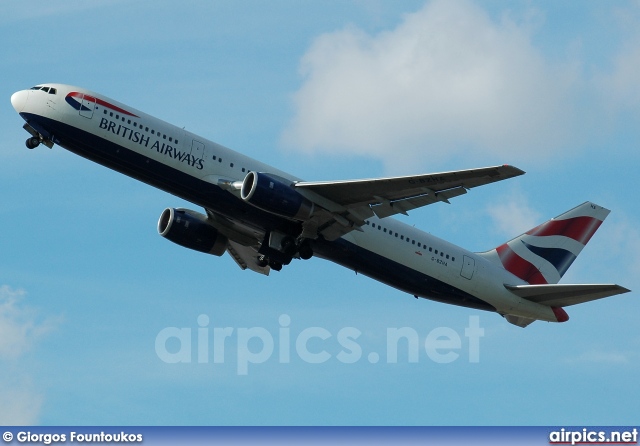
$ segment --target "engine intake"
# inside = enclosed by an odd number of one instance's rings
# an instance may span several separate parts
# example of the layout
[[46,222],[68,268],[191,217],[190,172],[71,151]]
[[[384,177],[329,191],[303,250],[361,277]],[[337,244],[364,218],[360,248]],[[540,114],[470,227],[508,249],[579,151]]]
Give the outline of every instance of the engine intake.
[[241,198],[252,205],[268,212],[295,220],[302,221],[309,219],[312,215],[314,210],[314,204],[303,196],[291,186],[291,182],[282,178],[267,174],[252,171],[248,173],[243,181],[241,189]]
[[208,221],[207,216],[191,210],[179,208],[167,208],[162,213],[158,222],[158,231],[160,235],[173,242],[181,246],[194,250],[213,255],[220,256],[224,254],[228,245],[228,239],[217,231]]

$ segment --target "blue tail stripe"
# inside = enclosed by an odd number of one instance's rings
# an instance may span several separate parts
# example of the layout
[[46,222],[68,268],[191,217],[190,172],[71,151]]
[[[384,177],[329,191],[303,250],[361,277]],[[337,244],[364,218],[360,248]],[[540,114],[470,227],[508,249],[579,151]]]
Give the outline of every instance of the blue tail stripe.
[[562,277],[577,257],[574,254],[567,250],[559,248],[547,248],[534,246],[522,241],[522,242],[530,251],[546,260],[556,268],[561,277]]

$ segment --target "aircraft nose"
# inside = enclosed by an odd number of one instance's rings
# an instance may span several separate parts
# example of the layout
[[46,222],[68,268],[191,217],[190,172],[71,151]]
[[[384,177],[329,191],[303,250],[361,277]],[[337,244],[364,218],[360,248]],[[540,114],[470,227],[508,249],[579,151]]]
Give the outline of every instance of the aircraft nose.
[[29,93],[26,89],[15,93],[11,97],[11,103],[15,110],[19,113],[23,110],[26,104],[28,97]]

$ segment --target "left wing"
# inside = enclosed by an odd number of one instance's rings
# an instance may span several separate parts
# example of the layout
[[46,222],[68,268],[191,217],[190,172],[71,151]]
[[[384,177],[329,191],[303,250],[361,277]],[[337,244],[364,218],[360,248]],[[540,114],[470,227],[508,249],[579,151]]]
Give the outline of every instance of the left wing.
[[522,175],[524,171],[508,165],[411,176],[357,180],[318,182],[298,182],[293,184],[297,192],[329,212],[321,213],[305,223],[305,231],[309,234],[316,231],[329,240],[333,240],[363,225],[365,220],[374,215],[383,218],[400,213],[406,214],[410,210],[437,202],[449,202],[449,199],[466,193],[468,189]]
[[249,269],[258,273],[263,274],[268,276],[270,272],[270,266],[261,266],[258,262],[260,243],[265,234],[252,229],[230,220],[220,215],[209,209],[206,209],[208,221],[216,230],[228,239],[227,252],[243,270]]

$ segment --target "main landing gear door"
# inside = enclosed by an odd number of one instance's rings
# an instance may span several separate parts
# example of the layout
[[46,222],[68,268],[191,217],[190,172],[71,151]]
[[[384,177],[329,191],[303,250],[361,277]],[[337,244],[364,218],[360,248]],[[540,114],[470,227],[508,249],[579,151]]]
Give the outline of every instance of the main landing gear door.
[[83,95],[81,102],[81,106],[79,110],[79,114],[84,117],[92,119],[96,104],[96,100],[94,97],[87,95]]
[[475,260],[472,258],[467,256],[463,256],[463,263],[461,272],[461,276],[465,278],[470,280],[473,276],[475,269]]

